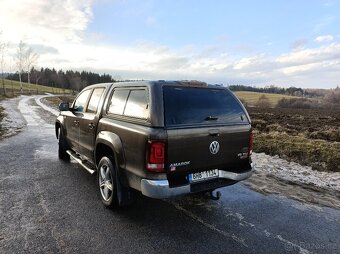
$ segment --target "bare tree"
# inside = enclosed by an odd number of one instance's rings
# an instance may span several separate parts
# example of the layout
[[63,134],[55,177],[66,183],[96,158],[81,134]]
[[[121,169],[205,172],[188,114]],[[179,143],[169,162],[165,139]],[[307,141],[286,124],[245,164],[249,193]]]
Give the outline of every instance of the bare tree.
[[18,71],[20,84],[20,89],[21,93],[23,91],[22,84],[22,75],[21,75],[25,68],[25,57],[27,49],[27,45],[22,41],[20,41],[17,49],[16,60],[15,58]]
[[33,51],[34,50],[30,47],[28,47],[25,53],[25,64],[27,69],[28,81],[29,87],[29,91],[31,90],[30,75],[31,67],[37,62],[39,55]]
[[21,40],[18,46],[16,57],[16,64],[18,69],[20,84],[21,93],[22,91],[22,74],[26,69],[27,71],[29,88],[29,92],[31,90],[30,83],[30,70],[36,62],[38,58],[38,54],[34,52],[32,48],[22,41]]
[[43,72],[41,71],[37,71],[39,70],[34,69],[33,74],[34,74],[34,78],[36,86],[38,85],[38,83],[42,76]]
[[[7,66],[9,73],[11,73],[15,72],[16,66],[16,64],[12,62],[9,62]],[[14,95],[14,91],[13,80],[11,77],[10,80],[12,90],[12,94]]]
[[[2,76],[2,80],[3,90],[4,95],[6,95],[6,90],[4,81],[4,77],[5,61],[5,55],[7,48],[7,43],[3,42],[0,39],[0,64]],[[2,32],[0,30],[0,36]]]

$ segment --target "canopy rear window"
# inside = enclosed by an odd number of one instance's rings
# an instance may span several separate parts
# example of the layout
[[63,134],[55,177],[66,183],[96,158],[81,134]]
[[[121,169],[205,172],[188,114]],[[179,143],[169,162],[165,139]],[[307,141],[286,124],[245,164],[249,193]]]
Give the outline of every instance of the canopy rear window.
[[244,111],[240,104],[228,90],[224,89],[182,87],[181,87],[165,86],[163,89],[164,97],[165,124],[169,127],[173,126],[190,125],[236,124],[249,124],[248,120]]

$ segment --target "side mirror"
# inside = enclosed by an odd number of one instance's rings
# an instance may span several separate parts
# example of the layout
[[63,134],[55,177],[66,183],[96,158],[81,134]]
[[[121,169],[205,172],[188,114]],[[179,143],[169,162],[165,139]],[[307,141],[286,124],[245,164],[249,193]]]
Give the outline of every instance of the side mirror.
[[69,111],[69,103],[65,102],[61,102],[59,105],[59,110],[62,111]]

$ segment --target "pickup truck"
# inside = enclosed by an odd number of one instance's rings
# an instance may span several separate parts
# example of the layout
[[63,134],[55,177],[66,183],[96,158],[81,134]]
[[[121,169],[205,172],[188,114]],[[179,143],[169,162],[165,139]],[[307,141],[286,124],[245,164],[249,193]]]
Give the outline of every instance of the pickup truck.
[[252,174],[253,168],[251,157],[253,146],[253,137],[250,117],[246,110],[234,94],[225,87],[196,81],[160,81],[121,82],[90,85],[80,92],[71,105],[63,102],[59,105],[60,115],[56,118],[55,129],[59,147],[59,158],[69,161],[71,157],[92,174],[97,173],[99,194],[104,206],[115,208],[131,203],[133,199],[133,191],[137,190],[146,196],[159,199],[193,193],[210,192],[213,199],[212,191],[248,178]]

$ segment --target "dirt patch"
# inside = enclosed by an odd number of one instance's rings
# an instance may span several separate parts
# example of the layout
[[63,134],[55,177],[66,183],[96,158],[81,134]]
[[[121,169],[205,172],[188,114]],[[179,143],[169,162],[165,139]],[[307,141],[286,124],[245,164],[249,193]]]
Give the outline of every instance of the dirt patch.
[[253,127],[260,132],[269,133],[274,131],[284,132],[291,135],[301,135],[311,139],[320,139],[328,141],[335,141],[340,142],[340,110],[309,109],[298,109],[276,108],[248,108],[248,112],[250,113],[253,123]]
[[252,107],[247,109],[252,119],[252,124],[255,132],[254,147],[254,151],[259,153],[262,152],[272,155],[278,155],[283,158],[298,162],[304,165],[312,166],[316,170],[340,172],[340,110],[336,109],[331,110],[317,109],[303,109],[281,108],[254,108]]

